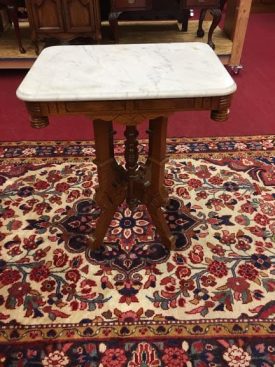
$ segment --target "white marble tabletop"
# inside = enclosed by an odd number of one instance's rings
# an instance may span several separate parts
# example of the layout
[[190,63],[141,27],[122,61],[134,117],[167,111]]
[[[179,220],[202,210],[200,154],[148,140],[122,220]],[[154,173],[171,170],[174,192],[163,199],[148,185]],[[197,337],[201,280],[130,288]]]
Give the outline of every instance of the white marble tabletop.
[[173,98],[219,96],[231,94],[236,91],[236,84],[224,67],[215,53],[207,44],[196,42],[194,43],[125,44],[115,45],[56,46],[44,49],[39,56],[17,90],[17,97],[25,101],[41,102],[58,101],[86,101]]

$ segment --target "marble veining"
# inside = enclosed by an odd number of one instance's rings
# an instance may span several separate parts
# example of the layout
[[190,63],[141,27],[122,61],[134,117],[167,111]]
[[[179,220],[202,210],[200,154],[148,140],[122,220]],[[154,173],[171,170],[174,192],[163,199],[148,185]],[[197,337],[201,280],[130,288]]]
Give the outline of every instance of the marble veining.
[[237,89],[235,83],[214,52],[207,44],[196,42],[194,43],[176,43],[107,45],[55,46],[44,49],[39,56],[17,90],[17,97],[25,101],[83,101],[173,98],[219,96],[231,94]]

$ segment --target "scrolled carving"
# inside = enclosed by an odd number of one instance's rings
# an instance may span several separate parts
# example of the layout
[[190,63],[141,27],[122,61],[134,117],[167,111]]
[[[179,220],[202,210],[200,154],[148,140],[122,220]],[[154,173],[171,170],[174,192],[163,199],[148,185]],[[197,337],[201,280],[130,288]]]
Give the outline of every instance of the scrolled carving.
[[127,125],[137,125],[141,123],[145,120],[148,120],[156,118],[162,116],[166,116],[170,115],[166,112],[162,112],[150,113],[143,112],[145,113],[132,113],[134,114],[126,113],[122,113],[109,115],[102,114],[99,116],[92,114],[89,116],[93,119],[101,119],[107,121],[112,121],[120,124]]

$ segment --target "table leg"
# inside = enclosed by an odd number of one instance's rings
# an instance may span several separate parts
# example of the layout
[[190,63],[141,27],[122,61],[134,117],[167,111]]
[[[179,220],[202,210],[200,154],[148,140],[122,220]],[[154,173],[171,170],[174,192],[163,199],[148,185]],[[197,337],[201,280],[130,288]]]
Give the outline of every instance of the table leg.
[[147,162],[144,168],[140,167],[138,160],[138,143],[137,139],[138,133],[136,126],[130,125],[126,125],[125,135],[126,139],[125,144],[125,169],[117,164],[114,156],[113,135],[112,123],[100,120],[94,120],[94,126],[96,157],[95,162],[97,166],[98,174],[98,181],[99,185],[96,189],[95,200],[101,210],[101,214],[97,220],[95,232],[91,235],[89,245],[94,250],[98,248],[102,243],[108,228],[117,208],[125,199],[132,210],[141,202],[146,205],[153,222],[165,245],[170,249],[174,246],[175,240],[171,233],[162,211],[162,207],[167,203],[168,195],[164,185],[164,180],[166,156],[166,140],[167,118],[161,117],[149,121],[149,152]]
[[95,120],[93,124],[94,128],[96,154],[96,158],[95,162],[97,166],[98,174],[98,181],[99,185],[96,189],[95,200],[101,210],[101,214],[97,220],[95,232],[93,234],[90,239],[89,246],[94,250],[102,244],[105,235],[115,212],[117,208],[125,199],[127,186],[126,182],[125,171],[122,167],[118,165],[114,157],[113,134],[112,122],[110,122],[99,120]]
[[117,43],[119,42],[118,25],[118,19],[121,13],[122,12],[111,12],[109,15],[109,23],[112,35],[113,40],[114,38],[115,43]]
[[162,211],[162,207],[167,203],[168,197],[167,191],[164,186],[165,164],[167,160],[166,155],[166,143],[167,121],[167,117],[158,117],[160,118],[153,119],[149,121],[149,152],[148,159],[146,164],[147,168],[147,172],[149,172],[150,180],[150,185],[145,188],[144,202],[148,209],[149,213],[152,218],[153,222],[162,238],[165,245],[170,249],[172,248],[175,242],[175,239],[171,233]]
[[[210,11],[211,14],[213,18],[210,28],[208,32],[208,44],[214,49],[215,49],[215,45],[212,40],[213,33],[216,28],[218,25],[221,19],[222,14],[222,10],[219,8],[212,8]],[[205,18],[206,13],[208,9],[207,8],[203,8],[200,13],[199,23],[197,32],[197,36],[199,37],[203,37],[205,32],[204,33],[203,26],[203,22]]]
[[7,7],[9,15],[10,18],[14,26],[15,33],[18,44],[19,49],[20,53],[24,53],[26,52],[22,45],[20,32],[18,19],[17,12],[17,6],[14,4],[9,4]]
[[215,45],[212,40],[213,33],[216,28],[218,25],[221,19],[222,15],[222,10],[218,8],[214,8],[210,10],[211,15],[213,16],[213,20],[211,24],[210,28],[208,32],[208,44],[214,49],[215,49]]
[[205,33],[203,27],[203,22],[205,18],[207,10],[208,10],[207,8],[203,8],[202,10],[201,8],[199,19],[197,34],[197,36],[201,38],[203,37]]
[[183,9],[180,13],[180,17],[178,18],[178,22],[181,23],[182,26],[181,31],[183,32],[187,32],[188,30],[188,23],[190,15],[190,10],[188,9]]

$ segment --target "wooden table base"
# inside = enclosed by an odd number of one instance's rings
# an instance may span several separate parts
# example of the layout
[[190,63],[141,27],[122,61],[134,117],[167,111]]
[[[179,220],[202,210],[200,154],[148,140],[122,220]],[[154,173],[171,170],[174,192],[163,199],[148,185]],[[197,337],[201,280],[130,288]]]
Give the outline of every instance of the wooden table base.
[[[232,94],[219,96],[158,99],[94,101],[59,101],[37,102],[26,102],[32,127],[41,128],[48,125],[49,115],[87,115],[93,120],[96,154],[96,162],[98,173],[98,184],[95,195],[95,200],[101,211],[94,233],[90,237],[90,248],[95,249],[102,245],[106,232],[119,205],[125,200],[132,210],[139,204],[144,204],[147,208],[153,222],[163,242],[169,249],[173,249],[175,240],[170,231],[161,208],[167,203],[168,195],[164,185],[164,178],[166,158],[166,141],[167,119],[172,113],[180,111],[195,111],[210,110],[212,120],[221,122],[227,120]],[[112,122],[118,123],[125,126],[125,166],[119,165],[114,157],[113,129]],[[143,120],[149,120],[149,150],[147,160],[143,165],[138,160],[138,134],[137,125]]]
[[105,235],[116,210],[119,205],[125,200],[132,211],[140,204],[145,204],[156,228],[166,246],[171,249],[175,243],[175,239],[172,235],[162,212],[162,207],[167,203],[168,197],[167,192],[164,186],[164,179],[166,156],[166,141],[167,117],[158,117],[149,121],[149,151],[147,160],[145,164],[140,164],[138,160],[138,131],[135,125],[126,125],[125,132],[125,168],[118,164],[114,156],[113,133],[112,122],[100,120],[94,120],[94,126],[96,157],[95,161],[98,171],[98,186],[96,190],[95,200],[101,211],[94,234],[90,237],[90,247],[94,249],[98,248],[103,242]]

